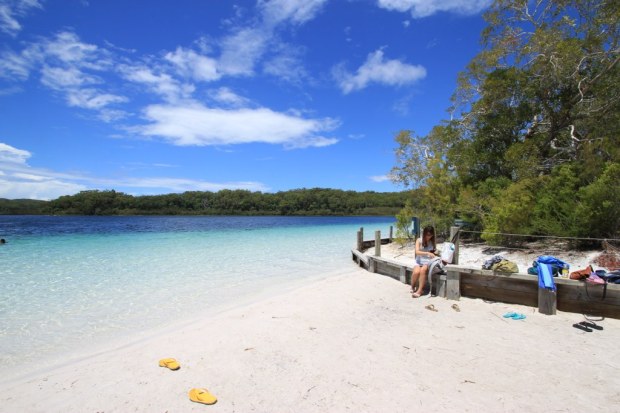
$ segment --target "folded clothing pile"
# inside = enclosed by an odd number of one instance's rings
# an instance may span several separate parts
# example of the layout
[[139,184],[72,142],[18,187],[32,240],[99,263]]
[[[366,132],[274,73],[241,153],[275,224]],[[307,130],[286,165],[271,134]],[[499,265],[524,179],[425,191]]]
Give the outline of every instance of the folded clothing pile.
[[482,265],[482,269],[491,270],[498,272],[509,273],[518,273],[518,268],[517,264],[504,258],[499,255],[497,255],[492,258],[488,260]]
[[576,280],[584,280],[596,284],[604,284],[605,282],[609,283],[620,284],[620,269],[615,270],[607,272],[606,270],[600,269],[595,271],[591,264],[589,266],[583,269],[571,272],[570,274],[570,278]]

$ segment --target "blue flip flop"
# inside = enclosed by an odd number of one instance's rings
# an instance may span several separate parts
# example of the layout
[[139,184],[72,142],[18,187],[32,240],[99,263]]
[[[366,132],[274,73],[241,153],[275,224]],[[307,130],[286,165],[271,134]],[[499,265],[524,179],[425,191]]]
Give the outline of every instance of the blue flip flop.
[[521,320],[526,318],[526,316],[522,314],[515,314],[512,318],[512,319],[517,320]]
[[502,316],[505,318],[513,318],[518,315],[517,313],[513,312],[509,312],[505,314]]

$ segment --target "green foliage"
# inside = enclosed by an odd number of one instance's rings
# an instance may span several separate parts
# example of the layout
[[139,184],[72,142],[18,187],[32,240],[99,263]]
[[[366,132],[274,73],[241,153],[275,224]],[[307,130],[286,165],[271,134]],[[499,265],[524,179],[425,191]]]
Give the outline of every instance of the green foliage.
[[407,200],[405,205],[396,216],[396,233],[394,239],[395,242],[402,246],[404,246],[407,242],[411,240],[411,235],[409,229],[414,213],[411,200]]
[[604,237],[615,238],[620,231],[620,179],[620,163],[610,163],[606,167],[600,177],[590,184],[580,189],[578,193],[578,197],[579,201],[576,207],[576,228],[579,230],[577,235],[584,237]]
[[495,233],[514,234],[532,234],[532,229],[530,224],[534,207],[536,203],[536,192],[538,185],[538,180],[534,179],[526,179],[513,183],[505,189],[499,191],[492,201],[490,212],[483,221],[484,227],[482,238],[490,243],[500,245],[510,245],[518,243],[524,239],[522,238],[499,235]]
[[0,215],[19,215],[42,214],[45,210],[47,202],[43,201],[26,199],[18,199],[12,200],[0,198]]
[[458,77],[458,87],[453,97],[450,121],[444,121],[426,136],[416,136],[409,130],[397,134],[396,165],[392,171],[395,181],[418,190],[421,210],[435,225],[446,226],[456,215],[484,231],[484,238],[494,242],[516,242],[491,234],[497,232],[538,235],[620,237],[618,219],[620,208],[612,173],[620,162],[620,103],[617,86],[620,82],[620,6],[613,0],[543,0],[535,2],[516,0],[495,0],[485,16],[488,24],[482,34],[483,49]]
[[536,202],[533,213],[531,225],[532,229],[532,234],[551,234],[559,236],[575,236],[579,231],[576,225],[576,215],[575,213],[578,202],[577,192],[579,187],[579,181],[576,167],[569,165],[564,165],[555,169],[549,177],[541,177],[539,181],[540,184],[536,191]]
[[56,214],[103,215],[175,215],[179,214],[186,215],[393,215],[405,204],[407,193],[395,193],[359,192],[330,189],[312,188],[314,189],[299,189],[275,193],[252,192],[245,190],[222,190],[218,192],[204,192],[192,191],[181,194],[171,194],[151,196],[133,196],[114,191],[83,191],[74,195],[60,197],[47,203],[44,212]]

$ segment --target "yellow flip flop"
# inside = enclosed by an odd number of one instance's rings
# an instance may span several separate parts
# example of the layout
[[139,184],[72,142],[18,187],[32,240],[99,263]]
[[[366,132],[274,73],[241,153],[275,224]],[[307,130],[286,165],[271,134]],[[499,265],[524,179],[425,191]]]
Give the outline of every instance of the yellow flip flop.
[[201,403],[209,405],[215,404],[217,402],[217,398],[206,389],[204,388],[194,388],[189,391],[189,396],[190,400],[194,402]]
[[159,366],[168,368],[171,370],[178,370],[180,367],[180,365],[175,358],[164,358],[159,361]]

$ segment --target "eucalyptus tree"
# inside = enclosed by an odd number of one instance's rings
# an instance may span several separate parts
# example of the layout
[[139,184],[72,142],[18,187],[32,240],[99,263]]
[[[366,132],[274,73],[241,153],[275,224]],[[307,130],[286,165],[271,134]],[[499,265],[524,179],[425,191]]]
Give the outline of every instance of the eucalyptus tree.
[[[597,202],[618,203],[609,198],[615,191],[606,194],[578,189],[590,185],[598,189],[620,161],[620,67],[620,3],[616,0],[496,0],[484,15],[487,25],[481,36],[482,48],[458,77],[458,87],[453,96],[449,121],[444,121],[429,134],[421,137],[405,130],[397,135],[396,164],[392,172],[395,181],[423,190],[439,213],[459,214],[491,231],[574,234],[583,232],[583,226],[593,227],[594,232],[606,232],[599,224],[605,220],[598,216],[589,221],[575,216],[578,211],[594,207],[590,193],[596,193]],[[441,203],[453,202],[456,196],[459,204],[451,207]],[[608,211],[606,217],[614,221],[615,215]]]

